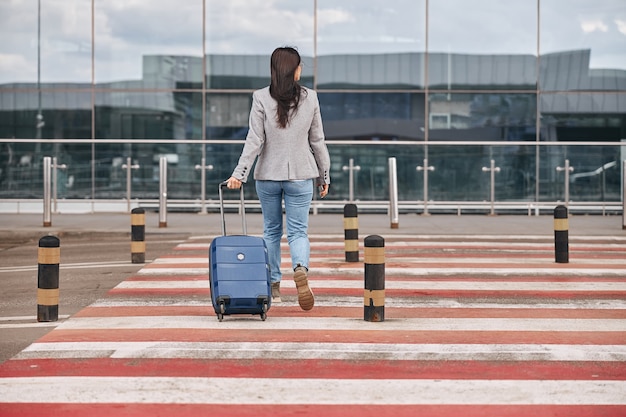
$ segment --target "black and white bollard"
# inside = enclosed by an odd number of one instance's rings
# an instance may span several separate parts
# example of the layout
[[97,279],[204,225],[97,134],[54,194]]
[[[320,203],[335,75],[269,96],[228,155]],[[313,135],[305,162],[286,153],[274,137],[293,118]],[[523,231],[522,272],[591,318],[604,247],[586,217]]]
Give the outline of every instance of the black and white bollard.
[[568,212],[567,207],[563,205],[559,205],[554,210],[554,227],[555,249],[555,263],[569,263],[568,235]]
[[134,208],[131,212],[131,259],[132,263],[145,263],[145,252],[146,248],[145,241],[145,210],[142,208]]
[[345,257],[345,262],[358,262],[359,260],[358,222],[358,212],[356,204],[346,204],[344,207],[344,235]]
[[60,252],[60,240],[54,236],[46,236],[39,239],[38,258],[38,280],[37,303],[37,322],[52,322],[58,320],[59,290],[59,274]]
[[375,235],[370,235],[364,239],[364,279],[365,283],[364,298],[364,320],[372,322],[380,322],[384,321],[385,287],[385,257],[384,240],[381,236]]

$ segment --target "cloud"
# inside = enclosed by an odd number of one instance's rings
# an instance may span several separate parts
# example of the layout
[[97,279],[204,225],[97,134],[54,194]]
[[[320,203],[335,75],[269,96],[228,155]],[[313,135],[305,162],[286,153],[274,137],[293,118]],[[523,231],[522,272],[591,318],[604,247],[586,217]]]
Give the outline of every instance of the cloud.
[[585,20],[581,21],[581,28],[584,33],[591,33],[597,31],[604,32],[608,32],[608,26],[600,19],[595,19],[593,20]]
[[615,23],[617,27],[618,31],[624,35],[626,35],[626,20],[615,19]]

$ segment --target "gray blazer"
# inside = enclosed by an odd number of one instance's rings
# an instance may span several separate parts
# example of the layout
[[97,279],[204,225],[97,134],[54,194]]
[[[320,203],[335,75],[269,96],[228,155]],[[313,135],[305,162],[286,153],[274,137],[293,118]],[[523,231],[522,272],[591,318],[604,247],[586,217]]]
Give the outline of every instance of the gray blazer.
[[302,87],[302,96],[296,113],[291,115],[287,128],[280,128],[276,120],[276,111],[277,103],[270,95],[269,86],[253,92],[253,101],[249,121],[249,129],[243,150],[232,176],[246,183],[251,168],[258,157],[254,172],[254,180],[273,180],[278,181],[316,179],[316,185],[330,184],[330,157],[326,146],[318,98],[314,90]]

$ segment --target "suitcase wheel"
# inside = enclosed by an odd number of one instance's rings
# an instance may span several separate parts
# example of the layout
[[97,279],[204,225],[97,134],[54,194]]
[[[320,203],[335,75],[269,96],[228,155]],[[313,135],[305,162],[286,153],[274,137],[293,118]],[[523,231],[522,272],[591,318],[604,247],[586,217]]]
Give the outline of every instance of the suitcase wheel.
[[217,312],[217,317],[220,322],[223,320],[225,311],[225,305],[223,301],[219,304],[220,309],[219,307],[220,312],[218,314]]

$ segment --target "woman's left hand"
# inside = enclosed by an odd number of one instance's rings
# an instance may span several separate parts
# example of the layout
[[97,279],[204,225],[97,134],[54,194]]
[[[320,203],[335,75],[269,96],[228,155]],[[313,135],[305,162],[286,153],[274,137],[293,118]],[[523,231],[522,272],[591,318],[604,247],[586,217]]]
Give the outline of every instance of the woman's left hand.
[[323,198],[328,194],[329,188],[329,184],[324,184],[320,186],[319,194],[320,192],[320,197]]

